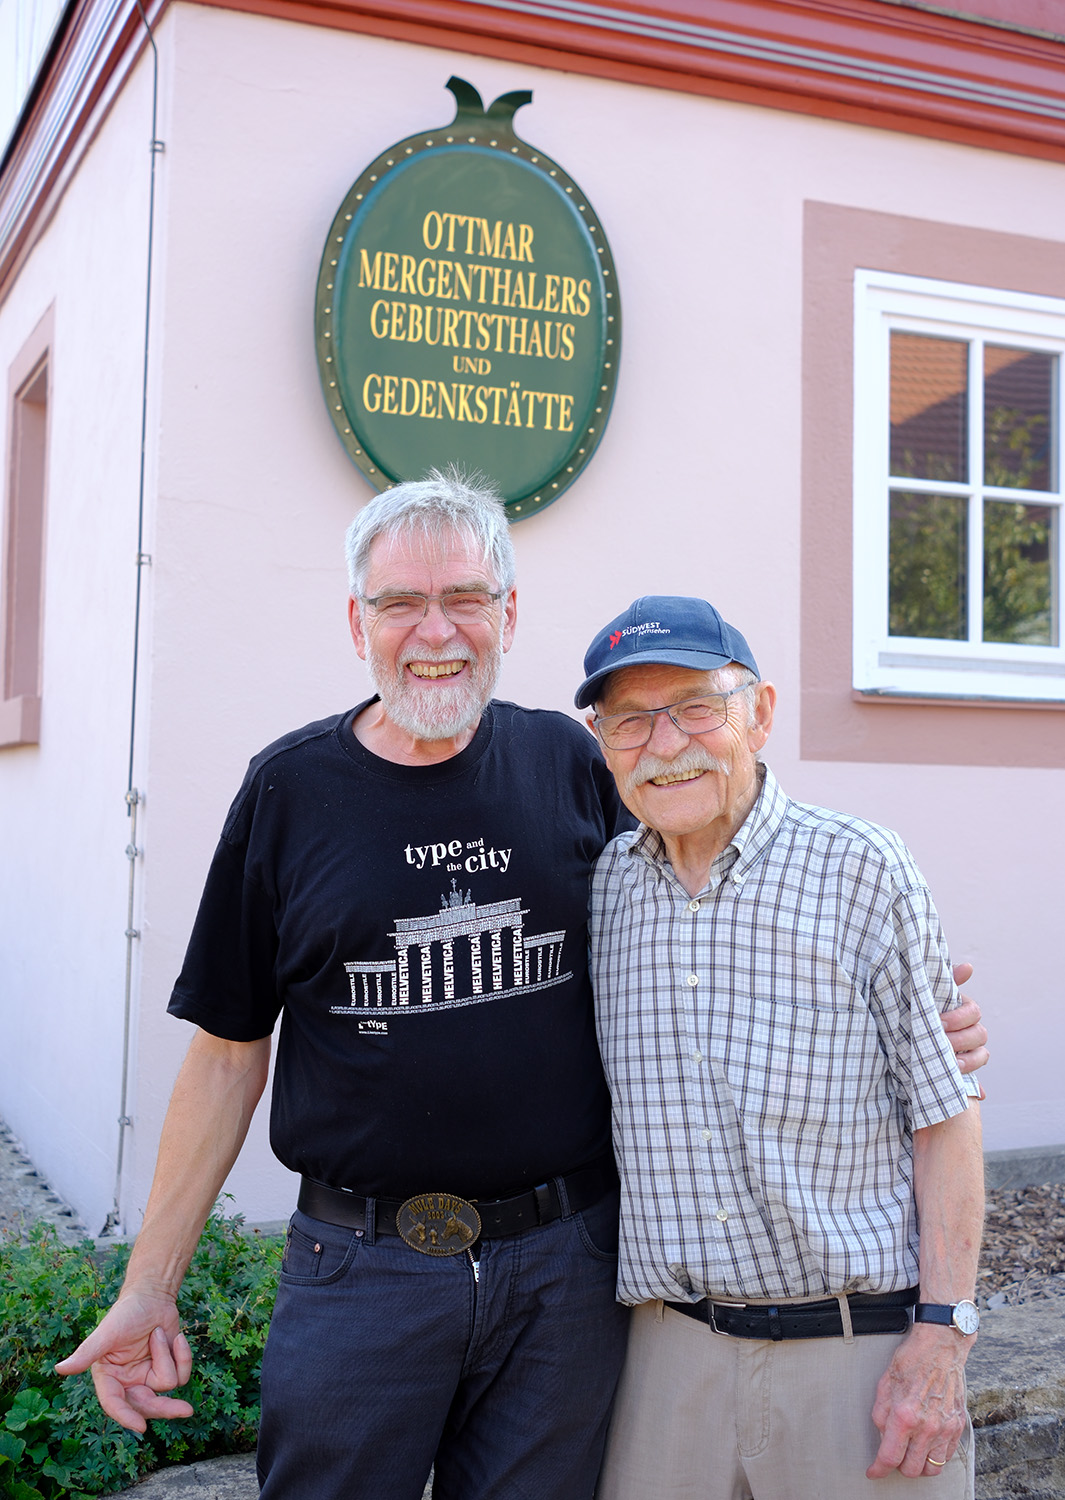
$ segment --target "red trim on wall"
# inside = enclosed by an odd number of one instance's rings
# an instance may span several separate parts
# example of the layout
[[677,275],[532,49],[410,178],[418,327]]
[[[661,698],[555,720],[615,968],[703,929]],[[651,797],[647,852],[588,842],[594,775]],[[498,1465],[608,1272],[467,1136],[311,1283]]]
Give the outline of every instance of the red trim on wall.
[[[1047,26],[1047,0],[968,0],[995,15],[1004,5],[1010,20],[985,22],[883,0],[574,0],[194,0],[201,4],[627,82],[702,95],[1065,162],[1065,39],[1016,28]],[[103,0],[81,0],[69,17],[44,79],[0,172],[0,299],[13,279],[144,47],[144,34],[133,0],[117,0],[109,21]],[[146,0],[154,25],[170,0]]]
[[[579,5],[532,0],[513,10],[473,0],[196,0],[204,4],[642,84],[707,95],[1065,161],[1065,41],[874,0],[676,0],[670,5],[610,0],[611,27],[580,18]],[[880,78],[845,76],[848,64],[881,70]],[[992,89],[1031,96],[1030,109],[1016,98],[1010,107]],[[949,87],[972,88],[979,98],[949,97]],[[582,8],[606,20],[608,7],[593,4]],[[1039,10],[1027,0],[1017,0],[1015,10]],[[750,55],[762,43],[772,56]],[[742,51],[728,51],[730,38]],[[1040,104],[1056,113],[1040,115]]]

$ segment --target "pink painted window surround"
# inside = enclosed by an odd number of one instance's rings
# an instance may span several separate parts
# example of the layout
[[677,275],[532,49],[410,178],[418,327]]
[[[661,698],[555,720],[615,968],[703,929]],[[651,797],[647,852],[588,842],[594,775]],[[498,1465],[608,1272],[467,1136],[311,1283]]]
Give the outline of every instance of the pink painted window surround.
[[50,310],[21,350],[9,371],[5,499],[3,525],[3,572],[0,581],[0,658],[3,674],[0,704],[0,747],[39,743],[41,710],[44,554],[52,337],[52,318]]
[[1065,243],[808,200],[804,213],[802,522],[801,741],[803,759],[860,763],[1050,767],[1065,765],[1065,701],[1006,702],[981,696],[960,699],[872,694],[855,689],[852,656],[854,635],[855,285],[861,269],[1065,300]]

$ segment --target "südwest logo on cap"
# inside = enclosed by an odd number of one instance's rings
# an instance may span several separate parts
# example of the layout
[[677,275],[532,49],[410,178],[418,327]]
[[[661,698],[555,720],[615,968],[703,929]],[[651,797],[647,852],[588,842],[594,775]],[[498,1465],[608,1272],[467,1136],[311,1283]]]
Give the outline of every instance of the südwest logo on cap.
[[669,627],[663,627],[659,621],[652,621],[626,627],[610,636],[610,649],[620,642],[622,638],[633,635],[668,635],[672,633]]

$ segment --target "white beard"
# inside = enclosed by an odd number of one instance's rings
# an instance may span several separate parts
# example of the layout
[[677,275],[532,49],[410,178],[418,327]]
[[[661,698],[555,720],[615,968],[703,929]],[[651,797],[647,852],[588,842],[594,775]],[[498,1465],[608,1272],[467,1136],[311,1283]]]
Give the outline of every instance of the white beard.
[[[366,659],[368,674],[389,719],[396,727],[420,740],[438,740],[452,738],[475,727],[495,689],[502,666],[502,624],[499,637],[489,652],[479,657],[468,644],[433,650],[425,647],[401,653],[394,673],[369,644]],[[468,674],[451,686],[438,679],[418,679],[405,669],[409,661],[430,662],[456,661],[461,659],[468,661]]]

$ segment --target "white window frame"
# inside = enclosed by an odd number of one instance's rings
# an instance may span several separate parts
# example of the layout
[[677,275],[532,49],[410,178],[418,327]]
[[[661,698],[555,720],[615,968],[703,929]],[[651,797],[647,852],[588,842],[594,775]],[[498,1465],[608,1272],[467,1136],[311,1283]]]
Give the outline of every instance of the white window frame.
[[[888,696],[1035,701],[1065,701],[1065,494],[1062,447],[1065,436],[1065,300],[858,268],[855,273],[854,369],[853,686],[861,693]],[[979,351],[983,340],[1060,355],[1055,394],[1056,443],[1052,458],[1052,492],[992,491],[990,496],[1058,507],[1057,555],[1051,566],[1057,594],[1057,646],[1040,646],[987,643],[979,639],[980,590],[969,587],[970,640],[952,641],[888,635],[890,336],[892,330],[971,340]],[[983,412],[980,386],[969,381],[970,470],[982,451]],[[970,505],[969,528],[970,578],[982,569],[982,505]],[[947,493],[974,487],[913,480],[905,485],[916,492]]]

